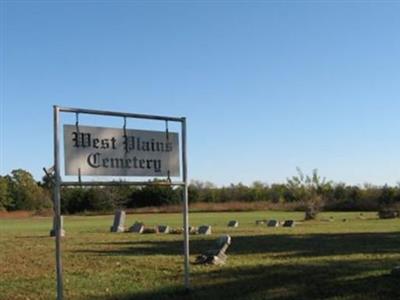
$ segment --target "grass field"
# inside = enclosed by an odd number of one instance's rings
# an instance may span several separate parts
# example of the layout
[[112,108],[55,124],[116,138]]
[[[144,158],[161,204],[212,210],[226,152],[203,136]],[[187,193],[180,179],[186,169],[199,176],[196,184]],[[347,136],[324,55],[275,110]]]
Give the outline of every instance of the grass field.
[[[255,220],[273,218],[302,220],[304,214],[295,212],[266,212],[214,213],[190,213],[190,224],[196,226],[203,224],[211,224],[214,232],[211,236],[190,236],[191,262],[202,251],[208,249],[219,235],[227,233],[232,236],[232,244],[227,253],[229,257],[226,266],[191,266],[192,291],[188,294],[183,291],[183,252],[181,235],[110,233],[113,216],[80,217],[67,215],[64,220],[66,235],[63,241],[64,286],[66,299],[271,299],[400,299],[400,279],[388,275],[393,267],[400,264],[400,219],[390,220],[378,220],[375,213],[364,213],[365,219],[359,219],[359,213],[322,213],[319,220],[299,223],[296,228],[270,228],[255,225]],[[51,225],[51,218],[32,217],[15,219],[6,218],[0,219],[0,299],[55,299],[55,281],[54,240],[48,236]],[[181,214],[139,214],[126,216],[128,226],[138,219],[147,225],[166,224],[176,227],[182,226]],[[239,228],[227,228],[226,223],[234,218],[240,222]],[[326,221],[331,216],[335,217],[333,222]]]

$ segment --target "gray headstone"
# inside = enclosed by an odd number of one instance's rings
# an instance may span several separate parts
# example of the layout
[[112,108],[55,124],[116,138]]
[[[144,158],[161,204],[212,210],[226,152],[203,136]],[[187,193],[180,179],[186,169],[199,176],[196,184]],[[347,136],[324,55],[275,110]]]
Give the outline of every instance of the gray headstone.
[[231,220],[230,222],[229,220],[228,227],[234,227],[235,228],[239,226],[239,222],[235,220]]
[[170,231],[170,227],[166,225],[159,225],[158,227],[158,231],[159,233],[163,233],[168,234]]
[[198,234],[202,234],[209,235],[211,234],[211,226],[207,225],[203,225],[199,227],[198,230]]
[[224,264],[227,258],[226,252],[229,247],[231,243],[231,237],[228,235],[224,235],[219,238],[216,243],[216,248],[214,249],[209,250],[205,252],[196,258],[196,264],[216,264],[214,265]]
[[135,222],[130,228],[130,232],[139,233],[139,234],[143,233],[144,228],[144,224],[139,222]]
[[279,221],[275,220],[269,220],[267,223],[267,227],[279,227]]
[[295,221],[293,220],[285,220],[283,224],[283,227],[295,227]]
[[113,226],[111,226],[110,231],[113,232],[124,232],[125,229],[124,226],[126,214],[124,210],[116,210],[114,217]]
[[[63,223],[64,216],[60,216],[60,233],[61,237],[63,237],[65,236],[65,232],[64,228]],[[56,225],[56,219],[57,218],[53,217],[53,227],[50,232],[50,236],[53,237],[57,236],[56,235],[56,229],[55,231]]]

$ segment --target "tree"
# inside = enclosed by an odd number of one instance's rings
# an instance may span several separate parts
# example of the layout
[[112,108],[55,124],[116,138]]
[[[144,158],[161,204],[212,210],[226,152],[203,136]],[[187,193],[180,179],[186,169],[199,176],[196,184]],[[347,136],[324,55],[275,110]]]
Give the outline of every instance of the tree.
[[287,179],[287,187],[292,193],[296,201],[301,201],[305,203],[305,220],[315,219],[322,206],[324,201],[324,197],[329,190],[332,190],[332,185],[330,181],[326,181],[326,178],[321,178],[318,174],[318,170],[314,169],[311,176],[306,175],[302,172],[300,168],[297,168],[298,176],[294,176],[290,179]]
[[10,192],[11,180],[10,176],[6,175],[8,176],[0,176],[0,211],[5,210],[9,210],[11,209],[13,205],[12,204],[13,200],[11,197]]
[[11,209],[20,210],[36,210],[44,208],[50,208],[52,205],[50,198],[50,194],[40,187],[36,182],[33,177],[30,173],[26,171],[21,169],[11,171],[10,194],[13,200]]
[[157,206],[173,204],[179,204],[181,201],[181,189],[173,188],[170,184],[163,185],[161,180],[154,180],[154,182],[160,181],[158,182],[162,184],[153,184],[147,185],[139,189],[133,191],[130,197],[130,200],[128,204],[129,207],[134,207]]

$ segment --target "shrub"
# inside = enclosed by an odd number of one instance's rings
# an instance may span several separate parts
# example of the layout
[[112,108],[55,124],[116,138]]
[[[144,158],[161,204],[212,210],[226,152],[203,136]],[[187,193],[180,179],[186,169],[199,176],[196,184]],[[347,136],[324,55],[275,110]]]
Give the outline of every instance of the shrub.
[[390,219],[400,217],[400,205],[393,205],[391,206],[382,206],[378,212],[378,214],[379,218],[384,219]]

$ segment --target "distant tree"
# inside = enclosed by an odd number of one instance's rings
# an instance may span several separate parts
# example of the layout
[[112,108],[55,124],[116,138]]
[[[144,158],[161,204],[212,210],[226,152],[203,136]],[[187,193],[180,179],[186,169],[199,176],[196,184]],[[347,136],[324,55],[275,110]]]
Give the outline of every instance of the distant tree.
[[12,205],[12,209],[19,210],[36,210],[44,208],[49,208],[52,206],[50,198],[50,194],[40,187],[29,172],[21,169],[11,171],[10,194],[13,200]]
[[400,215],[400,203],[397,203],[396,199],[397,197],[395,188],[388,187],[386,184],[381,190],[381,194],[379,198],[379,205],[380,203],[378,214],[380,218],[392,218],[399,217]]
[[296,201],[300,201],[304,202],[305,206],[305,220],[315,219],[317,215],[321,209],[324,201],[324,196],[328,191],[332,189],[332,185],[330,181],[326,181],[326,178],[321,178],[318,174],[318,170],[314,169],[311,176],[306,175],[302,172],[300,168],[297,168],[298,175],[291,178],[287,180],[287,186],[289,191],[291,191]]
[[[268,192],[268,199],[269,199],[274,203],[279,203],[281,202],[288,201],[290,202],[294,199],[292,198],[294,197],[289,197],[289,192],[287,186],[284,184],[272,184]],[[288,199],[290,198],[290,201]]]
[[87,191],[85,188],[77,187],[64,187],[61,191],[61,209],[62,213],[69,213],[71,214],[86,211],[84,210],[89,210],[90,206],[87,195]]
[[250,189],[251,194],[252,192],[252,197],[251,197],[253,201],[264,201],[269,200],[269,195],[268,191],[269,189],[267,185],[262,183],[261,181],[254,181],[251,186]]
[[103,187],[101,188],[89,188],[86,192],[85,197],[86,195],[86,202],[88,205],[87,210],[92,211],[100,211],[105,212],[110,211],[115,208],[110,189],[108,189]]
[[0,211],[8,210],[12,209],[13,205],[13,200],[10,194],[11,183],[11,179],[9,175],[5,176],[0,176]]
[[174,188],[170,185],[155,184],[153,185],[147,185],[139,189],[133,191],[130,197],[128,205],[130,207],[158,206],[172,204],[177,204],[181,202],[181,194],[179,189]]

